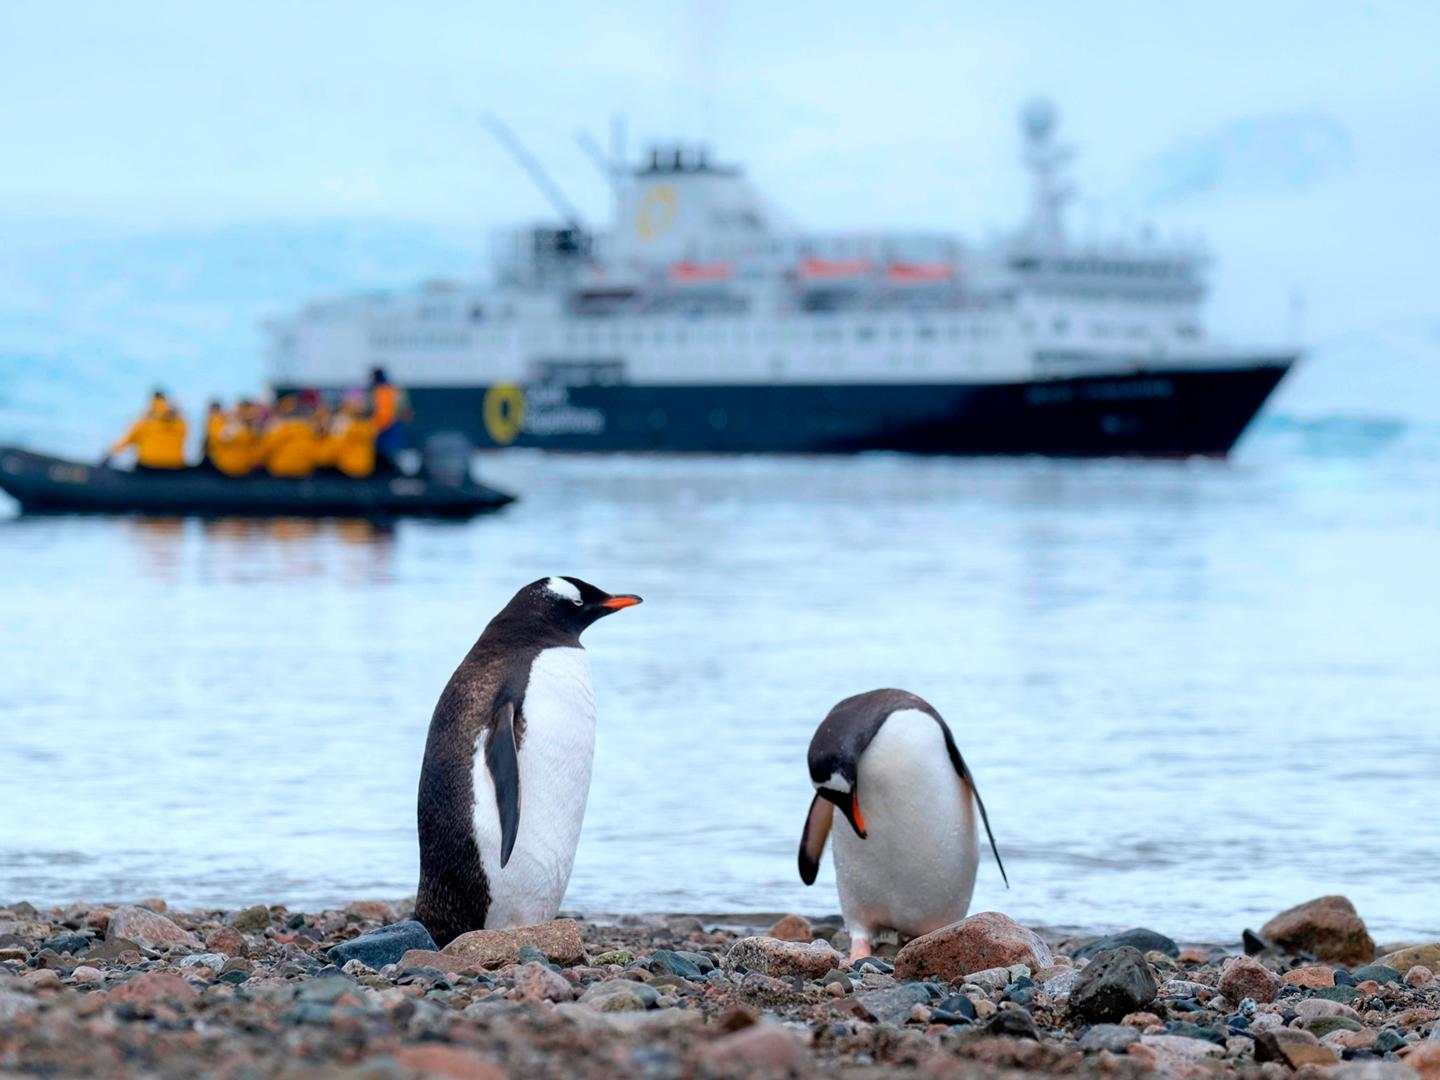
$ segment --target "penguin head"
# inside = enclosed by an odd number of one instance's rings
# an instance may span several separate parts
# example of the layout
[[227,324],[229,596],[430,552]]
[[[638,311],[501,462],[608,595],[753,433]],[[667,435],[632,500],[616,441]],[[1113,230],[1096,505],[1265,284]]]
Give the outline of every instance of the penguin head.
[[615,612],[642,602],[640,597],[632,594],[610,594],[578,578],[553,576],[534,582],[521,591],[512,602],[511,607],[522,606],[528,614],[567,632],[577,635],[594,622]]
[[812,749],[809,764],[812,782],[818,795],[830,802],[839,809],[857,835],[862,838],[866,838],[866,825],[860,811],[857,784],[857,761],[854,756],[843,752],[815,754]]

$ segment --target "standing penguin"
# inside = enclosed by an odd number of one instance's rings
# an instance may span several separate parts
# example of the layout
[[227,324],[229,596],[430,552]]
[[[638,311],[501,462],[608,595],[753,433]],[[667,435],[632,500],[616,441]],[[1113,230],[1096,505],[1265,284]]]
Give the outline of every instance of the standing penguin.
[[593,756],[595,719],[588,656],[578,638],[589,625],[604,616],[642,602],[639,596],[610,594],[574,577],[548,577],[526,586],[495,616],[452,676],[435,707],[429,730],[418,793],[420,872],[415,914],[440,945],[469,930],[537,924],[555,918],[568,884],[588,794]]
[[834,858],[842,912],[852,941],[851,959],[868,956],[877,930],[889,929],[908,937],[925,934],[966,916],[978,868],[977,807],[1003,878],[1005,873],[979,792],[946,724],[934,708],[918,696],[902,690],[880,688],[838,702],[818,728],[808,750],[809,771],[817,793],[808,812],[799,850],[799,872],[806,885],[813,884],[837,806],[849,824],[835,835]]

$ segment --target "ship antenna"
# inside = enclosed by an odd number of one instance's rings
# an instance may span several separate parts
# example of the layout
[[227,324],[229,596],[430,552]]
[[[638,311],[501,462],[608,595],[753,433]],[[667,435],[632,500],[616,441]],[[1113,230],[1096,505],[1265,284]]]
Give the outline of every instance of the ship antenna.
[[583,222],[577,210],[535,158],[531,155],[511,129],[492,113],[483,113],[481,119],[483,124],[523,170],[560,215],[571,225],[584,229]]
[[1055,142],[1054,136],[1057,119],[1055,107],[1050,101],[1036,98],[1022,109],[1021,124],[1025,141],[1024,160],[1033,175],[1033,203],[1027,233],[1031,239],[1052,243],[1063,238],[1063,208],[1073,195],[1073,190],[1065,180],[1063,170],[1073,156],[1073,148]]
[[575,138],[580,148],[613,188],[617,187],[622,167],[622,162],[606,155],[595,140],[585,131],[577,131]]

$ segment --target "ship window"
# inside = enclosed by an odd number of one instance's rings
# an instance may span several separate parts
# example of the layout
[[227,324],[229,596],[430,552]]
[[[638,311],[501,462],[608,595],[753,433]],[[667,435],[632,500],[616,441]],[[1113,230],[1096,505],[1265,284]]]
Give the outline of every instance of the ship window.
[[903,328],[899,325],[895,325],[890,328],[890,337],[892,341],[900,341],[903,336]]
[[916,338],[922,340],[932,340],[935,336],[935,328],[927,324],[916,327]]
[[1069,329],[1069,321],[1063,317],[1056,317],[1052,323],[1052,328],[1055,334],[1059,335],[1063,335],[1067,333]]
[[951,340],[957,340],[961,338],[963,331],[962,326],[957,323],[953,323],[948,326],[948,335]]
[[876,336],[874,327],[866,326],[861,326],[856,329],[855,334],[856,340],[867,341],[872,341]]

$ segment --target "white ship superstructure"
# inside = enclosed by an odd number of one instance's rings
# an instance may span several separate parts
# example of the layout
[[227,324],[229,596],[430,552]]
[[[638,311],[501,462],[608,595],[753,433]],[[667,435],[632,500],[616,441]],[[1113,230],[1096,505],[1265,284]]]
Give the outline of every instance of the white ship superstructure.
[[1144,240],[1087,244],[1069,240],[1063,221],[1065,148],[1056,142],[1051,111],[1033,106],[1025,116],[1026,159],[1035,184],[1031,217],[1012,238],[976,248],[948,234],[812,234],[780,220],[738,169],[713,163],[703,149],[656,147],[638,167],[615,170],[615,213],[609,229],[592,232],[573,220],[511,234],[487,283],[431,282],[411,292],[317,302],[273,327],[271,373],[277,385],[339,388],[382,366],[431,413],[429,428],[458,427],[483,445],[515,442],[566,449],[799,450],[890,448],[955,452],[1224,452],[1294,357],[1218,347],[1202,331],[1204,253],[1199,248]]

